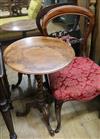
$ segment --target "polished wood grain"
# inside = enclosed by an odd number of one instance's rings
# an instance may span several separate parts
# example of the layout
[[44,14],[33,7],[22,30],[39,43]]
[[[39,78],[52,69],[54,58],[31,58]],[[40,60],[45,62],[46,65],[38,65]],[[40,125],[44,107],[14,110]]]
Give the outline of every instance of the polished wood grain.
[[25,20],[20,20],[7,23],[2,25],[1,28],[2,30],[9,31],[23,31],[21,32],[26,31],[36,30],[37,28],[35,21],[30,19],[23,19]]
[[[83,16],[84,17],[88,19],[88,21],[87,19],[88,23],[86,21],[86,23],[85,27],[87,28],[86,31],[82,32],[83,33],[82,37],[83,35],[82,41],[83,39],[82,44],[81,42],[83,52],[85,52],[87,49],[87,41],[89,36],[92,31],[94,25],[94,21],[95,17],[94,19],[94,14],[89,10],[83,7],[71,5],[63,5],[65,6],[60,6],[52,9],[48,12],[45,15],[42,19],[42,31],[45,36],[48,36],[48,30],[47,26],[50,21],[56,17],[64,15],[75,15],[79,17]],[[79,18],[78,21],[79,23]]]
[[66,43],[59,39],[49,37],[45,37],[39,36],[41,37],[30,37],[23,39],[19,40],[15,42],[10,45],[5,49],[4,54],[5,63],[15,70],[21,73],[32,74],[40,74],[51,73],[56,71],[64,67],[70,63],[74,57],[74,50]]

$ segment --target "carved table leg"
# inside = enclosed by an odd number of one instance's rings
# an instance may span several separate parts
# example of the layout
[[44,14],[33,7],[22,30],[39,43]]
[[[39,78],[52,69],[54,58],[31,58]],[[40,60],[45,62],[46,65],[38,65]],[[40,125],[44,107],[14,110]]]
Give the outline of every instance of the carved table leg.
[[19,86],[22,80],[22,76],[23,74],[22,73],[18,73],[18,82],[14,85],[13,83],[12,88],[13,89],[14,89]]
[[49,111],[50,106],[51,105],[47,103],[46,100],[46,95],[43,90],[43,76],[41,75],[36,75],[35,77],[38,83],[38,95],[37,100],[38,98],[38,106],[42,113],[43,113],[43,117],[46,124],[49,132],[52,137],[54,134],[54,132],[51,127],[49,119],[50,113],[49,114],[50,109]]
[[34,107],[39,109],[40,112],[42,112],[44,120],[46,124],[48,130],[51,136],[55,135],[54,134],[54,132],[51,127],[49,119],[50,118],[49,115],[50,117],[49,111],[50,105],[47,101],[46,98],[46,94],[43,90],[43,77],[40,75],[35,75],[36,81],[37,79],[38,87],[36,99],[35,97],[33,101],[26,104],[26,109],[23,113],[17,112],[17,116],[23,116],[28,114],[30,110],[30,107]]
[[13,83],[12,88],[13,89],[14,89],[19,86],[22,80],[23,73],[22,75],[22,73],[18,73],[18,80],[16,84],[14,85]]
[[[12,88],[13,89],[17,88],[20,84],[21,83],[23,74],[22,73],[18,73],[18,80],[16,84],[14,85],[13,83]],[[30,76],[31,75],[27,74],[28,78],[30,78]]]

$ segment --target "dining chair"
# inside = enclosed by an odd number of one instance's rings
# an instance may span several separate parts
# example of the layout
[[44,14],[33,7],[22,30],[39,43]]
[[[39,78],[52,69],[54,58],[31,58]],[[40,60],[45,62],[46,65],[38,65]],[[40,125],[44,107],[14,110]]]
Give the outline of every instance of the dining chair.
[[[93,28],[94,24],[94,16],[92,12],[85,8],[84,7],[76,6],[68,5],[70,6],[62,6],[55,8],[54,8],[51,10],[43,17],[42,22],[42,30],[44,35],[46,36],[50,35],[48,33],[47,26],[49,22],[50,21],[56,17],[66,14],[66,15],[71,14],[72,16],[72,14],[80,16],[79,20],[80,18],[81,20],[81,15],[83,18],[84,16],[85,24],[84,32],[82,32],[81,41],[81,51],[80,56],[75,57],[71,63],[67,66],[61,70],[54,73],[48,75],[50,86],[51,92],[55,100],[55,111],[57,122],[57,126],[55,130],[56,133],[59,132],[61,125],[61,111],[62,105],[63,103],[71,100],[84,101],[88,101],[94,98],[98,95],[100,94],[100,66],[95,63],[95,62],[88,58],[88,54],[87,49],[89,46],[87,43],[88,38]],[[62,40],[69,42],[70,44],[70,39],[65,36],[66,37]],[[80,20],[79,23],[81,23]]]
[[10,94],[8,82],[4,66],[2,56],[2,51],[0,46],[0,110],[6,125],[8,129],[10,135],[10,139],[17,139],[16,133],[15,133],[14,129],[11,115],[10,110],[12,106],[11,104],[10,95],[12,94]]

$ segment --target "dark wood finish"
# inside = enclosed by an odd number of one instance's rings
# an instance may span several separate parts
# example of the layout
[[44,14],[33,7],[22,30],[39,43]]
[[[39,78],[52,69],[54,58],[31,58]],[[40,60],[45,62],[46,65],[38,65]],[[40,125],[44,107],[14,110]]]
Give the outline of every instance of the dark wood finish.
[[[34,21],[30,19],[23,19],[25,20],[20,20],[7,23],[2,25],[1,28],[2,30],[6,31],[21,32],[22,32],[22,34],[23,38],[27,36],[27,32],[32,30],[35,31],[37,30],[37,27],[35,21]],[[18,80],[16,84],[14,85],[12,85],[12,89],[14,89],[19,86],[22,80],[22,74],[18,73]],[[37,31],[36,34],[37,36]]]
[[43,75],[45,74],[54,72],[64,67],[69,64],[72,60],[74,58],[75,54],[72,48],[66,43],[59,39],[57,39],[49,37],[45,37],[39,36],[41,37],[30,37],[23,39],[20,40],[13,43],[5,49],[4,54],[5,63],[7,64],[13,69],[19,72],[24,73],[31,74],[35,74],[35,77],[38,84],[37,93],[36,97],[33,101],[26,104],[26,109],[23,113],[17,112],[17,116],[23,116],[28,114],[32,106],[39,109],[40,112],[42,112],[44,120],[47,126],[48,132],[49,130],[50,135],[54,136],[54,132],[52,129],[50,125],[49,116],[50,116],[49,112],[50,104],[49,99],[48,101],[47,98],[48,95],[50,100],[51,97],[43,89]]
[[6,71],[5,71],[3,63],[2,56],[1,47],[0,50],[0,110],[2,114],[3,118],[8,129],[10,134],[10,139],[17,139],[16,133],[15,133],[14,129],[11,115],[10,110],[12,107],[10,97],[10,92],[8,82],[6,75]]
[[22,39],[15,42],[10,45],[5,49],[4,53],[5,63],[7,63],[10,67],[19,72],[27,74],[41,74],[50,73],[58,70],[62,68],[70,63],[74,56],[74,52],[73,50],[68,44],[61,40],[53,38],[47,37],[30,37],[28,38]]
[[82,40],[83,40],[82,43],[83,48],[82,46],[82,52],[85,52],[86,51],[87,41],[89,35],[93,28],[94,24],[94,15],[87,9],[83,7],[77,6],[73,6],[67,5],[69,6],[62,6],[55,8],[54,8],[47,13],[42,20],[42,26],[43,34],[46,36],[48,36],[47,26],[50,21],[51,20],[56,17],[66,14],[69,14],[82,16],[87,17],[89,21],[86,25],[87,26],[87,30],[84,32]]
[[37,28],[37,27],[34,20],[28,19],[23,19],[25,20],[20,20],[7,23],[2,25],[1,28],[2,30],[7,31],[13,31],[16,32],[14,31],[23,32],[25,31],[25,32],[33,30],[36,30]]
[[[62,6],[55,8],[52,9],[48,12],[47,12],[42,19],[42,33],[46,36],[48,36],[47,26],[49,22],[50,21],[55,18],[55,17],[64,15],[65,14],[69,14],[83,16],[88,18],[88,20],[85,20],[88,22],[85,22],[85,26],[86,30],[83,35],[82,40],[82,47],[83,45],[82,51],[82,55],[87,55],[88,51],[87,53],[87,41],[88,37],[92,31],[94,23],[94,14],[90,11],[87,9],[83,7],[75,6],[71,6],[71,5],[69,6]],[[61,125],[61,111],[62,105],[65,101],[56,100],[55,98],[55,110],[57,122],[57,126],[55,132],[55,133],[59,132]]]
[[[67,5],[71,5],[76,4],[78,3],[69,2],[67,3],[60,3],[52,4],[48,6],[41,8],[37,16],[36,21],[37,26],[41,33],[42,35],[43,33],[41,21],[45,14],[47,14],[47,12],[48,12],[54,8],[61,6]],[[77,26],[77,23],[76,24]]]

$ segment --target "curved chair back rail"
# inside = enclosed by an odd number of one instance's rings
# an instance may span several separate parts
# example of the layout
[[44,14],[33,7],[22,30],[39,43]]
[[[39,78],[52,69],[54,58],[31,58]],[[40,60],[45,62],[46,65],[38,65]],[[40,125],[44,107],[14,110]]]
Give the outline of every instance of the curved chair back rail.
[[82,42],[83,48],[82,48],[85,52],[86,50],[86,45],[88,37],[92,30],[94,25],[94,14],[89,10],[83,7],[70,5],[63,5],[65,6],[60,6],[56,8],[51,9],[47,14],[46,13],[42,20],[42,27],[43,33],[46,37],[48,35],[47,26],[50,21],[56,17],[61,16],[66,14],[69,15],[75,15],[87,17],[89,22],[86,24],[88,25],[87,30],[83,35],[83,40]]
[[[72,5],[75,3],[70,2],[68,3],[60,3],[52,4],[43,8],[41,6],[41,8],[37,16],[36,21],[37,26],[41,33],[43,33],[41,22],[41,20],[44,16],[45,15],[51,10],[54,8],[55,8],[66,5]],[[77,22],[76,21],[75,26],[74,29],[76,27],[78,23],[78,20],[76,20]],[[76,1],[75,4],[77,4]]]

